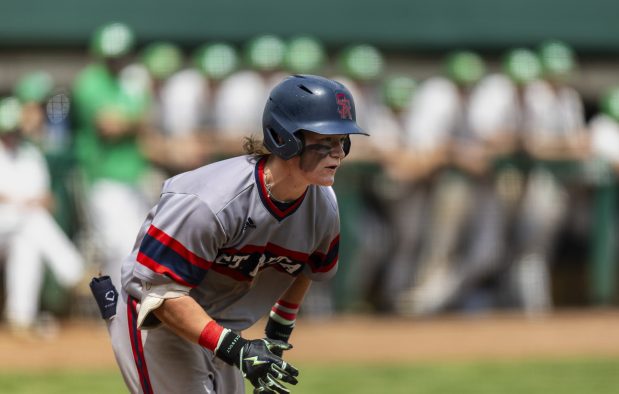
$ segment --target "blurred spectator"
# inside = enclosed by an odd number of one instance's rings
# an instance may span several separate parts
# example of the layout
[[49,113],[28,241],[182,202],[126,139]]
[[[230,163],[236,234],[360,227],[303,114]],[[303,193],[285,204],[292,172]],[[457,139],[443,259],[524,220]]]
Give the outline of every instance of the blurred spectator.
[[450,228],[448,221],[436,222],[442,217],[451,213],[444,201],[435,200],[436,191],[444,174],[448,161],[450,142],[452,133],[457,124],[457,118],[462,103],[456,84],[449,78],[442,76],[435,76],[421,82],[417,89],[409,108],[406,121],[406,146],[398,152],[398,160],[392,159],[388,167],[392,175],[414,185],[409,198],[418,205],[413,209],[420,214],[412,218],[411,226],[417,226],[421,233],[413,236],[420,238],[418,249],[411,245],[412,278],[408,278],[410,288],[401,293],[397,307],[398,312],[406,315],[426,313],[422,307],[428,309],[418,295],[428,270],[433,266],[437,269],[447,264],[447,258],[452,254],[448,249],[452,243],[453,233],[458,227]]
[[221,82],[218,97],[214,104],[215,116],[220,134],[219,137],[230,140],[227,146],[235,146],[238,151],[233,153],[239,153],[243,136],[261,132],[255,129],[255,125],[260,124],[264,105],[268,97],[268,93],[273,86],[283,78],[284,57],[286,52],[286,44],[282,39],[274,35],[262,35],[249,40],[244,49],[244,60],[249,69],[240,70],[234,73]]
[[[548,41],[539,46],[538,54],[542,67],[542,79],[528,83],[523,92],[524,130],[524,147],[532,162],[532,167],[527,177],[516,230],[517,251],[513,267],[512,280],[516,289],[518,302],[528,313],[535,314],[548,311],[552,307],[550,272],[550,259],[559,230],[567,218],[568,204],[576,202],[568,199],[566,180],[560,178],[566,166],[585,157],[587,153],[583,105],[579,94],[567,84],[577,62],[570,47],[558,41]],[[574,205],[571,210],[575,219],[577,210]]]
[[54,82],[50,74],[42,70],[23,75],[17,82],[14,89],[15,96],[19,99],[22,104],[22,115],[21,128],[23,135],[42,149],[56,149],[59,145],[64,145],[65,139],[57,142],[54,138],[55,136],[47,133],[45,128],[46,118],[46,104],[54,87]]
[[51,187],[55,202],[54,216],[56,220],[67,234],[72,235],[76,232],[77,221],[73,191],[75,184],[74,170],[75,160],[71,149],[73,136],[71,132],[69,118],[69,99],[65,91],[56,87],[50,74],[44,71],[35,71],[23,75],[17,82],[14,89],[14,94],[22,104],[22,114],[21,129],[24,136],[36,145],[42,152],[46,159],[50,175]]
[[[339,304],[333,306],[338,309],[347,309],[363,307],[374,285],[377,274],[389,251],[392,234],[387,223],[382,199],[377,197],[376,182],[382,171],[380,164],[376,160],[376,145],[381,143],[380,130],[370,130],[371,110],[380,104],[379,88],[380,84],[379,79],[384,68],[384,60],[381,52],[373,46],[365,44],[356,44],[343,48],[337,55],[338,74],[332,78],[342,83],[349,89],[354,97],[358,124],[370,133],[371,137],[363,141],[356,141],[350,156],[338,171],[338,182],[334,187],[339,201],[341,221],[341,240],[340,258],[343,263],[335,282],[314,287],[309,292],[306,308],[313,303],[312,297],[319,294],[324,301],[314,303],[321,306],[316,308],[317,313],[326,313],[328,306],[327,295]],[[332,289],[325,288],[332,285]]]
[[[510,51],[504,56],[501,73],[489,75],[480,81],[471,97],[470,110],[471,121],[477,133],[486,145],[489,162],[492,166],[492,175],[490,181],[492,200],[483,202],[490,207],[494,207],[495,218],[486,216],[489,231],[494,237],[487,237],[487,243],[496,243],[495,248],[485,247],[495,252],[492,259],[487,258],[486,262],[492,264],[469,263],[471,269],[465,271],[462,281],[461,292],[468,290],[470,294],[467,300],[464,294],[459,295],[466,300],[468,308],[490,308],[513,304],[511,300],[513,287],[505,283],[505,278],[510,276],[514,255],[518,254],[520,249],[518,232],[523,194],[524,178],[528,171],[529,161],[523,148],[524,138],[527,131],[527,111],[523,104],[525,88],[541,77],[541,65],[535,53],[523,48],[517,48]],[[487,208],[484,212],[492,211]]]
[[363,295],[367,297],[374,310],[382,312],[393,312],[396,308],[397,297],[410,286],[413,264],[414,254],[419,245],[422,226],[418,221],[423,216],[420,210],[420,193],[416,193],[417,183],[411,178],[402,175],[399,171],[403,165],[401,160],[406,155],[408,135],[407,124],[408,113],[417,84],[415,80],[405,75],[398,75],[387,78],[382,82],[379,94],[380,102],[371,108],[368,118],[368,129],[373,140],[373,150],[377,160],[383,166],[372,182],[373,198],[378,207],[378,212],[387,230],[383,238],[388,243],[382,246],[372,245],[378,249],[369,253],[370,259],[361,258],[360,263],[371,264],[366,267],[358,265],[357,269],[364,273],[358,286]]
[[543,70],[542,79],[532,83],[527,87],[525,95],[525,104],[528,108],[531,128],[526,140],[527,148],[535,157],[542,159],[558,160],[575,158],[579,159],[583,158],[586,147],[586,137],[584,125],[584,114],[582,100],[579,93],[573,88],[569,86],[569,82],[576,68],[576,61],[572,48],[559,41],[548,41],[539,46],[538,52]]
[[310,36],[297,36],[292,38],[288,41],[284,59],[285,70],[292,74],[320,74],[325,64],[326,58],[326,52],[321,42]]
[[619,174],[619,87],[613,87],[603,94],[601,98],[599,107],[602,111],[591,119],[589,127],[591,135],[591,151],[594,157],[604,160],[611,164],[617,174]]
[[70,290],[81,279],[83,271],[83,261],[74,246],[54,220],[48,211],[53,205],[46,162],[39,150],[24,138],[20,125],[22,109],[17,98],[5,98],[0,101],[0,249],[6,257],[5,274],[6,303],[5,308],[6,317],[11,327],[18,331],[29,330],[35,327],[39,310],[40,293],[42,288],[46,262],[60,285]]
[[[426,82],[434,91],[422,92],[434,101],[426,103],[428,109],[426,114],[416,113],[412,120],[414,127],[426,126],[437,134],[449,139],[449,164],[432,181],[430,187],[430,205],[426,208],[430,215],[424,240],[418,259],[418,269],[415,275],[415,286],[403,297],[401,306],[404,313],[423,315],[443,311],[450,307],[479,308],[477,299],[468,304],[470,293],[486,273],[497,264],[502,242],[501,222],[502,216],[494,189],[491,174],[491,153],[488,148],[488,136],[483,134],[475,117],[475,108],[479,106],[477,84],[485,74],[485,64],[478,54],[468,51],[462,51],[451,54],[445,61],[445,70],[449,80],[437,79]],[[420,134],[423,129],[411,131]]]
[[589,126],[591,142],[590,141],[591,156],[587,167],[594,189],[594,197],[592,201],[593,222],[594,226],[590,229],[591,239],[591,251],[588,271],[590,300],[597,305],[609,305],[617,294],[617,270],[619,250],[617,248],[617,235],[619,219],[619,201],[617,197],[617,186],[619,178],[619,86],[614,86],[601,95],[599,104],[600,112],[590,120]]
[[203,108],[204,120],[202,126],[201,143],[206,146],[216,155],[230,156],[239,151],[238,136],[233,134],[229,139],[225,130],[224,123],[218,116],[217,108],[221,107],[222,93],[227,89],[222,89],[222,85],[230,75],[238,69],[240,61],[237,51],[233,46],[223,42],[214,42],[202,46],[197,49],[193,56],[194,65],[203,75],[208,86],[209,98],[209,105]]
[[121,83],[119,75],[128,62],[134,43],[133,30],[121,23],[110,23],[98,29],[92,38],[91,50],[96,60],[80,72],[75,80],[73,90],[73,104],[76,133],[76,154],[85,177],[85,205],[88,215],[87,224],[91,230],[93,241],[102,255],[102,273],[111,277],[116,286],[120,287],[120,268],[122,260],[131,250],[134,235],[141,224],[150,206],[143,189],[145,178],[149,170],[149,164],[138,143],[138,132],[141,128],[150,100],[138,83],[137,89],[130,89],[131,85]]
[[164,171],[166,177],[197,167],[205,163],[208,155],[204,145],[200,141],[198,133],[202,126],[204,116],[208,103],[208,85],[199,71],[194,68],[180,69],[183,65],[183,54],[177,46],[168,42],[155,42],[146,47],[142,52],[141,60],[150,75],[153,100],[147,127],[148,135],[143,140],[149,159]]

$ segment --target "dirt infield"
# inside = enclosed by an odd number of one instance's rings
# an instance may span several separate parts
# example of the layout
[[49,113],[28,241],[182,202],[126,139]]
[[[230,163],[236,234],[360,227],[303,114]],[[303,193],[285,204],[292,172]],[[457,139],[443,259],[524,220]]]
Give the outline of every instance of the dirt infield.
[[[367,316],[344,316],[326,320],[300,320],[293,337],[294,348],[287,357],[292,361],[405,361],[483,360],[534,358],[619,356],[619,310],[562,312],[544,318],[528,319],[520,315],[497,315],[478,317],[451,316],[424,320]],[[42,339],[15,337],[4,328],[0,328],[0,370],[93,369],[114,367],[114,360],[106,330],[99,321],[74,321],[63,324],[57,336],[52,339]],[[248,337],[261,336],[261,323],[243,334]]]

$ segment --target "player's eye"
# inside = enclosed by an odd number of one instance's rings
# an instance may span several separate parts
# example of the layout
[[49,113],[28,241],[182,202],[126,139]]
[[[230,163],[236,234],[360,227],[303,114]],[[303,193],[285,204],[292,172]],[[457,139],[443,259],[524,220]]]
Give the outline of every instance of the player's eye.
[[327,156],[333,149],[334,148],[330,145],[329,145],[317,143],[315,144],[311,144],[306,146],[305,149],[308,150],[313,151],[321,155]]
[[305,145],[306,150],[312,151],[322,156],[326,156],[330,154],[336,155],[342,148],[347,154],[347,145],[349,145],[349,136],[345,136],[341,137],[329,137],[320,139],[317,143]]

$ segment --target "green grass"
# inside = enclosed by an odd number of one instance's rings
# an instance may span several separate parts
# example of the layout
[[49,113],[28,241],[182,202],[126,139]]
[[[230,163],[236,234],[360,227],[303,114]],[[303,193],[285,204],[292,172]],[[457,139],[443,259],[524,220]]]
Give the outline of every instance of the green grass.
[[569,394],[584,394],[589,393],[604,394],[619,393],[619,360],[589,360],[587,361],[566,361],[479,363],[416,364],[403,366],[371,365],[346,366],[334,368],[327,366],[307,366],[302,369],[302,374],[296,393],[343,393],[368,394],[372,393],[407,394],[546,394],[554,393]]
[[27,373],[23,372],[15,373],[0,373],[0,393],[5,394],[108,394],[124,393],[128,392],[120,374],[115,370],[108,371],[86,372],[64,371],[37,373]]
[[[300,382],[292,391],[296,394],[349,394],[379,394],[383,393],[396,394],[545,394],[550,393],[573,394],[619,394],[619,359],[593,359],[588,360],[529,361],[525,362],[441,363],[400,365],[368,364],[302,364],[298,366],[301,371]],[[0,393],[23,394],[111,394],[127,392],[118,371],[112,370],[97,372],[79,372],[63,371],[34,374],[24,373],[0,373]]]

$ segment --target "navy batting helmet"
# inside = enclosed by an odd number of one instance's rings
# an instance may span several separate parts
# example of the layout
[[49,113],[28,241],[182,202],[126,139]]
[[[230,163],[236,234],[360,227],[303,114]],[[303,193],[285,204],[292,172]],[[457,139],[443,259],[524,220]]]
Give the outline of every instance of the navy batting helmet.
[[303,142],[300,132],[304,130],[326,135],[347,134],[361,134],[368,135],[357,125],[354,102],[350,92],[342,83],[322,77],[311,75],[295,75],[287,78],[274,87],[271,91],[264,110],[262,123],[263,129],[264,145],[270,152],[286,160],[291,158],[301,153],[303,149]]

